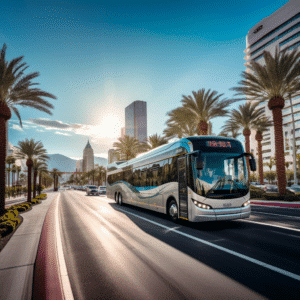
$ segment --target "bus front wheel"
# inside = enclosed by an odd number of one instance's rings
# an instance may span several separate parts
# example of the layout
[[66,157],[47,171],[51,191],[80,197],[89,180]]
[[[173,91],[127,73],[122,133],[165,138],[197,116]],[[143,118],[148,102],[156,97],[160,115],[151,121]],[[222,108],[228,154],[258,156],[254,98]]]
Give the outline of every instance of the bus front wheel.
[[176,222],[178,219],[178,209],[177,204],[175,200],[172,200],[169,204],[168,209],[168,213],[170,217],[172,220],[172,221]]

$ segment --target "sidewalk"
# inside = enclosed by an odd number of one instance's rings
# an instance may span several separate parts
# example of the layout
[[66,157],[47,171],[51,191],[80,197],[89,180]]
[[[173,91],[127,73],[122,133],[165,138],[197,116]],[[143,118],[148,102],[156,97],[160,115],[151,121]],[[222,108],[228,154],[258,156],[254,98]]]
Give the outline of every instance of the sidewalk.
[[23,217],[23,222],[13,235],[5,247],[0,253],[0,300],[8,300],[31,299],[32,295],[32,288],[34,268],[35,263],[44,220],[49,207],[52,202],[59,194],[55,192],[48,192],[48,196],[46,200],[42,200],[40,204],[33,206],[31,210],[20,215]]
[[286,208],[300,208],[300,202],[294,202],[278,201],[274,201],[258,199],[250,199],[251,205],[255,205],[272,206]]

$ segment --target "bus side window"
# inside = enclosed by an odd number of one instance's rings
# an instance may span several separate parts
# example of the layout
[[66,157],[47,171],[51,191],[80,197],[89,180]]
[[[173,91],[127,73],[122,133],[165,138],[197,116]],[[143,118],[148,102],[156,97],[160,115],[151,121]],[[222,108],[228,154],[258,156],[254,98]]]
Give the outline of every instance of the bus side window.
[[143,166],[141,169],[141,187],[145,187],[146,186],[147,172],[147,166]]
[[166,159],[162,161],[161,169],[162,173],[161,176],[161,184],[164,184],[169,182],[169,178],[170,168],[168,159]]
[[174,182],[178,181],[177,176],[178,178],[177,162],[177,157],[174,157],[169,159],[170,169],[170,181],[176,181]]
[[152,175],[153,177],[152,176],[153,183],[152,181],[152,186],[156,186],[160,185],[159,180],[160,166],[160,162],[158,163],[156,163],[152,165]]

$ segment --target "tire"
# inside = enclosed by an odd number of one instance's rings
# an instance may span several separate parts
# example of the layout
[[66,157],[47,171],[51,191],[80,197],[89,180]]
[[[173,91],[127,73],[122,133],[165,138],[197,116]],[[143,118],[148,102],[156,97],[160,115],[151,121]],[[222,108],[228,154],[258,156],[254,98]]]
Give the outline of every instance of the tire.
[[168,210],[168,214],[171,219],[173,222],[177,222],[178,220],[178,208],[177,204],[175,200],[173,200],[169,203]]
[[115,193],[115,201],[118,205],[118,195],[119,194]]
[[123,194],[119,193],[118,198],[118,203],[121,207],[123,203],[122,199],[122,195]]

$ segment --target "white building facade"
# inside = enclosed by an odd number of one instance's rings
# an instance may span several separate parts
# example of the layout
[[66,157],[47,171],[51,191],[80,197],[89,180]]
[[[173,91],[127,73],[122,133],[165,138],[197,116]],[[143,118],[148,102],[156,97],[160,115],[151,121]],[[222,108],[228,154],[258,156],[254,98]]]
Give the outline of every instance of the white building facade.
[[[253,60],[264,65],[263,51],[269,51],[273,56],[277,47],[281,51],[284,49],[293,50],[296,48],[300,49],[300,0],[291,0],[271,15],[265,18],[249,30],[246,40],[245,58],[248,62]],[[292,153],[292,120],[290,100],[286,98],[284,110],[282,110],[285,142],[285,159],[292,164],[293,160]],[[272,126],[269,130],[263,133],[262,149],[263,157],[263,163],[269,162],[271,157],[275,157],[275,146],[274,129]],[[292,99],[292,106],[295,123],[296,148],[300,150],[300,97]],[[250,148],[252,153],[257,157],[257,142],[255,139],[255,131],[252,131],[250,138]],[[268,108],[266,101],[258,106],[264,108],[266,116],[272,120],[272,113]],[[269,171],[268,167],[264,165],[264,171]],[[271,169],[275,170],[275,166]]]

